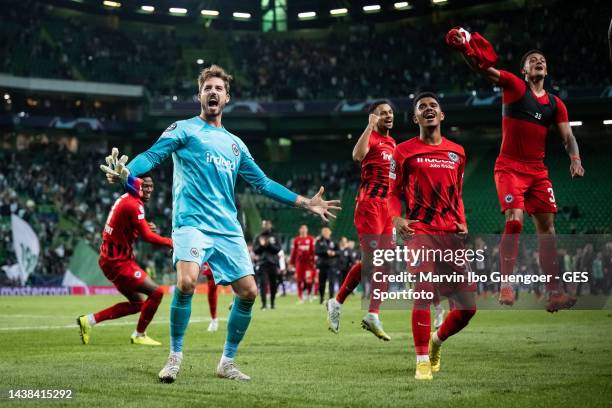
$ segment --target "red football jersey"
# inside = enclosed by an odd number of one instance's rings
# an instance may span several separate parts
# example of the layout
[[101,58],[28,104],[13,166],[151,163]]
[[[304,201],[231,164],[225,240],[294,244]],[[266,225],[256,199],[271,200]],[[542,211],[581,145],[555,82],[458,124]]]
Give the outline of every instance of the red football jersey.
[[529,88],[525,82],[510,72],[500,70],[499,86],[503,88],[502,100],[503,106],[501,155],[515,160],[531,162],[540,162],[544,159],[546,139],[550,125],[559,123],[568,122],[568,113],[565,105],[559,97],[546,93],[538,98]]
[[386,200],[388,196],[390,185],[389,175],[393,153],[397,144],[393,138],[394,137],[382,135],[373,130],[370,135],[369,142],[369,150],[366,156],[361,162],[361,183],[357,199],[358,200],[381,199]]
[[314,255],[315,257],[314,246],[315,238],[309,235],[303,237],[298,236],[294,238],[292,245],[291,253],[290,258],[290,264],[295,265],[299,264],[303,265],[310,264],[314,264]]
[[166,246],[172,248],[172,239],[163,237],[151,231],[145,218],[144,206],[142,200],[127,193],[125,193],[116,200],[108,215],[102,236],[103,240],[100,250],[100,257],[113,261],[133,259],[133,243],[140,235],[146,242],[154,244]]
[[411,225],[415,230],[422,233],[447,232],[457,232],[457,227],[454,222],[465,224],[464,204],[462,198],[462,182],[466,159],[463,147],[443,137],[440,145],[430,145],[421,141],[418,136],[398,145],[394,155],[396,173],[391,198],[391,216],[401,216],[401,198],[405,199],[407,209],[405,218],[420,221]]

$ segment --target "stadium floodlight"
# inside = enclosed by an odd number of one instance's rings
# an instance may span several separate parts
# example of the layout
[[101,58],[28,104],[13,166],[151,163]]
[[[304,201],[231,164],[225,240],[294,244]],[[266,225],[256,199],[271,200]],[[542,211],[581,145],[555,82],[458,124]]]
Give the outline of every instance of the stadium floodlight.
[[447,2],[447,0],[431,0],[433,4],[442,4]]
[[197,59],[196,62],[198,65],[202,65],[204,62],[204,60],[202,59]]
[[381,6],[377,4],[375,5],[367,5],[362,7],[363,11],[366,12],[377,12],[381,10]]
[[403,2],[395,2],[394,4],[394,8],[398,10],[402,10],[411,9],[412,7],[409,2],[405,1],[401,1]]
[[310,12],[302,12],[298,13],[298,18],[303,20],[304,19],[311,19],[316,17],[316,12],[312,11],[308,11]]
[[183,15],[187,14],[188,10],[185,8],[171,7],[173,8],[169,8],[169,12],[172,14],[176,14]]
[[11,99],[10,98],[10,94],[6,93],[4,95],[4,99],[7,100]]
[[612,119],[607,119],[609,120],[603,120],[603,124],[606,125],[612,125]]
[[233,12],[233,17],[239,19],[249,19],[251,18],[251,14],[250,13],[242,12]]
[[216,10],[210,10],[204,9],[200,11],[201,15],[208,17],[214,17],[219,16],[220,12]]
[[343,16],[348,14],[348,9],[346,8],[337,8],[339,9],[334,9],[330,10],[330,15],[335,16]]
[[104,0],[103,3],[104,6],[110,7],[117,8],[121,7],[121,3],[113,1],[108,0]]
[[582,126],[583,122],[581,121],[570,121],[569,124],[571,127],[575,127]]
[[155,6],[143,5],[140,7],[141,11],[151,13],[155,11]]

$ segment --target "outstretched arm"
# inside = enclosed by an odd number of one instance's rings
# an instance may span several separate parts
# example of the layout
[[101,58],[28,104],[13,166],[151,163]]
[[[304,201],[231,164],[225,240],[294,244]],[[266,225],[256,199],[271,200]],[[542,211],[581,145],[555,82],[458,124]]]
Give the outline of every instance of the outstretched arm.
[[100,167],[105,173],[107,179],[111,184],[119,182],[127,182],[129,176],[137,176],[146,173],[164,161],[168,156],[179,148],[182,143],[182,130],[177,129],[176,123],[167,128],[157,141],[146,151],[137,156],[126,166],[128,157],[124,155],[118,159],[119,152],[117,148],[113,148],[111,155],[106,158],[107,165],[101,165]]
[[352,157],[354,161],[361,162],[366,156],[369,151],[369,146],[370,136],[376,125],[380,117],[374,114],[370,114],[368,120],[368,124],[367,126],[355,145],[352,153]]
[[475,33],[475,34],[480,40],[480,45],[487,47],[490,60],[489,63],[483,66],[483,61],[478,59],[475,55],[483,55],[475,53],[470,44],[470,33],[463,29],[459,28],[453,28],[447,35],[445,40],[450,47],[462,53],[463,58],[471,69],[478,73],[491,82],[498,83],[500,78],[500,71],[491,66],[497,58],[492,46],[482,37]]
[[282,203],[299,207],[320,216],[323,220],[327,222],[329,217],[333,218],[337,217],[329,210],[341,210],[340,204],[340,200],[323,200],[322,195],[325,189],[321,186],[318,193],[310,199],[297,194],[278,183],[268,178],[258,165],[255,162],[245,145],[241,147],[242,155],[240,163],[239,173],[247,183],[249,183],[256,191]]
[[479,74],[489,81],[495,84],[499,83],[500,77],[500,71],[495,68],[491,67],[483,70],[478,67],[478,63],[474,57],[469,57],[465,55],[462,55],[464,59],[467,64],[471,69]]

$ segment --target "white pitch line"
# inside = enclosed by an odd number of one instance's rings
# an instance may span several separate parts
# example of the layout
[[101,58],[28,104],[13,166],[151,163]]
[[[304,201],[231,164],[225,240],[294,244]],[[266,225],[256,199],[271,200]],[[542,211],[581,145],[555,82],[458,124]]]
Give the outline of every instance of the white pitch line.
[[[6,331],[29,330],[46,330],[69,329],[75,329],[79,327],[74,323],[70,325],[52,326],[35,326],[13,327],[6,327],[0,328],[0,331]],[[107,326],[118,326],[133,325],[137,323],[137,321],[120,321],[118,322],[110,322],[101,324],[102,327]],[[210,322],[210,319],[190,319],[190,323],[195,323]],[[168,324],[170,320],[154,320],[149,324]],[[222,318],[218,318],[218,320],[223,321],[228,319]]]

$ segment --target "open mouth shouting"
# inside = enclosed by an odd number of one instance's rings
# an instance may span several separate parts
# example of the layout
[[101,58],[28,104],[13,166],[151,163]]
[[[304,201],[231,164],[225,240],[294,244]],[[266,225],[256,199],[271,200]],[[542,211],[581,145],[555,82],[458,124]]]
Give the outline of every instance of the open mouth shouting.
[[217,97],[213,95],[214,96],[210,96],[207,101],[207,107],[210,108],[217,108],[219,105],[219,101]]
[[431,121],[435,119],[436,118],[436,114],[434,110],[427,110],[423,115],[424,119],[428,120],[426,121]]

